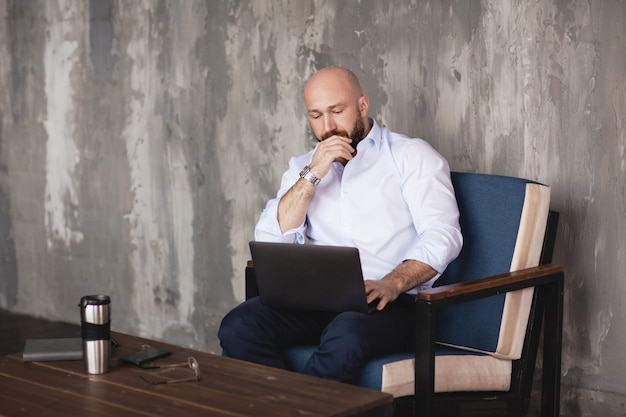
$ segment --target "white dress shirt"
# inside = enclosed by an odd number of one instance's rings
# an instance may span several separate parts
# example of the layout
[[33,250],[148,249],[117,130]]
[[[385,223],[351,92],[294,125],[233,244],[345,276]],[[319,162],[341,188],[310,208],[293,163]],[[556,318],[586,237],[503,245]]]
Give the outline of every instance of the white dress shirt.
[[307,239],[312,244],[358,247],[360,254],[364,278],[374,280],[382,278],[404,260],[416,260],[426,263],[438,272],[437,276],[410,292],[431,287],[433,282],[458,255],[462,246],[458,208],[450,178],[449,166],[446,160],[426,142],[420,139],[412,139],[380,127],[373,120],[369,135],[357,145],[357,155],[344,166],[335,161],[331,169],[318,185],[308,210],[305,222],[298,227],[283,234],[277,221],[277,210],[280,199],[298,180],[300,171],[311,162],[314,150],[290,160],[288,170],[284,173],[277,197],[268,202],[255,229],[255,239],[259,241],[297,243],[305,243]]

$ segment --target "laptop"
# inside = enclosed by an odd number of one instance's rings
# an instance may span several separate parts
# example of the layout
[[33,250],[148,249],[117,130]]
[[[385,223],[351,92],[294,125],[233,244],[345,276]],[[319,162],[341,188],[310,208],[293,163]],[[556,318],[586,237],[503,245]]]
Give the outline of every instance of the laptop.
[[353,247],[325,246],[304,244],[274,243],[252,241],[249,243],[261,302],[270,307],[277,308],[334,312],[354,311],[366,313],[371,310],[367,304],[360,259],[358,249]]

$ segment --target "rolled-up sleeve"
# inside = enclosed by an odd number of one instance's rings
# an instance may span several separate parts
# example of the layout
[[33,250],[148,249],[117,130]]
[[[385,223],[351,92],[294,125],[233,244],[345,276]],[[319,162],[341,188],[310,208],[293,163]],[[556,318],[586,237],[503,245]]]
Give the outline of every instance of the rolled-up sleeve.
[[298,227],[282,233],[278,221],[278,205],[281,198],[276,198],[269,201],[264,209],[256,226],[254,236],[257,241],[292,243],[305,243],[305,224],[303,223]]
[[289,162],[289,168],[283,175],[281,181],[281,185],[276,197],[269,200],[261,214],[254,233],[255,240],[260,241],[286,243],[305,243],[306,223],[304,222],[296,228],[287,231],[282,233],[278,220],[278,206],[281,198],[296,182],[299,178],[299,171],[306,165],[310,159],[310,154],[298,157],[291,158]]
[[[407,259],[413,259],[426,263],[440,274],[444,271],[449,263],[457,257],[461,250],[463,244],[463,240],[459,223],[459,211],[450,177],[450,171],[447,161],[437,153],[433,151],[424,161],[420,169],[413,170],[404,178],[403,194],[412,216],[414,225],[419,237],[407,252]],[[411,160],[404,159],[407,164]],[[424,152],[425,148],[419,151]]]

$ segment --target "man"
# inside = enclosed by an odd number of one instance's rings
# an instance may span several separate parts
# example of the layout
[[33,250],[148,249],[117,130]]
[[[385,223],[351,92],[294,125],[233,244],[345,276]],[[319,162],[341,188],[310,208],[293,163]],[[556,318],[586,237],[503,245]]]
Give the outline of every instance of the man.
[[376,311],[369,314],[346,312],[338,314],[274,309],[264,306],[257,297],[249,300],[232,310],[223,320],[218,334],[225,355],[280,368],[288,368],[279,350],[293,345],[314,344],[319,346],[305,367],[304,373],[348,383],[355,383],[362,367],[369,358],[383,354],[408,351],[414,348],[414,297],[409,294],[431,286],[433,281],[460,252],[462,241],[458,219],[458,209],[446,160],[425,142],[391,132],[368,117],[369,97],[363,94],[358,80],[352,72],[344,68],[328,67],[314,74],[305,85],[304,97],[309,123],[319,143],[313,151],[291,159],[276,198],[268,202],[255,229],[255,240],[305,244],[305,235],[311,244],[358,247],[360,253],[368,303],[377,301]]

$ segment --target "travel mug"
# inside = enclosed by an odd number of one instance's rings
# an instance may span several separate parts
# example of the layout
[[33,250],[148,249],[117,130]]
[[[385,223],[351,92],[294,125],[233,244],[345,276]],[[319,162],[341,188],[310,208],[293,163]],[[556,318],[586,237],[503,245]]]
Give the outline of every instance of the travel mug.
[[89,295],[82,297],[79,306],[81,309],[81,323],[84,367],[86,373],[91,374],[102,374],[108,372],[111,353],[110,312],[110,297],[106,295]]

